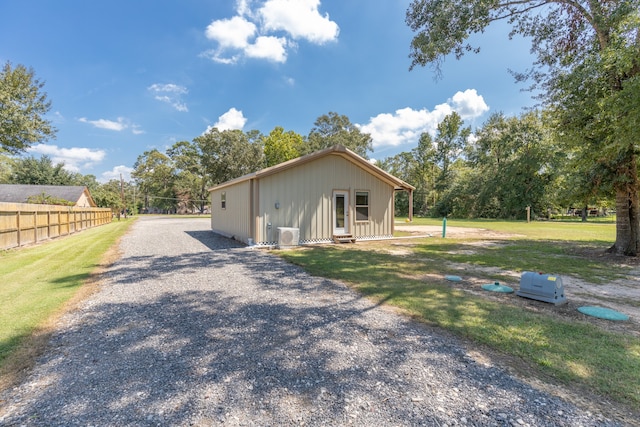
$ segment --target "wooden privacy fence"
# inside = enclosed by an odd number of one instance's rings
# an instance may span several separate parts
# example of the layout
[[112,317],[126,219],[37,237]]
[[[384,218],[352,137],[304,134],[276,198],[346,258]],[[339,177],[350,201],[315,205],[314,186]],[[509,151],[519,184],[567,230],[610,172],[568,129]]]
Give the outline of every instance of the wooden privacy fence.
[[12,203],[0,203],[0,249],[7,249],[35,243],[45,240],[74,233],[89,228],[109,223],[112,219],[112,211],[108,208],[71,207],[65,206]]

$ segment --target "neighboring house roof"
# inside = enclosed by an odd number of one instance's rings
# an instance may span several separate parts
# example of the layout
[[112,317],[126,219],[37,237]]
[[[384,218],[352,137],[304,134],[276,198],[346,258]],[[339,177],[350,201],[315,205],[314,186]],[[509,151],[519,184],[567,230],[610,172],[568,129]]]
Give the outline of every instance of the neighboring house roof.
[[257,179],[278,173],[287,169],[300,166],[326,156],[331,155],[338,155],[348,160],[382,180],[393,186],[397,190],[414,190],[415,187],[397,178],[376,166],[362,157],[341,145],[338,145],[319,151],[266,168],[220,184],[209,189],[210,192],[253,179]]
[[2,184],[0,185],[0,202],[19,203],[28,203],[27,198],[35,196],[39,196],[43,194],[58,199],[66,200],[77,205],[84,194],[91,207],[97,206],[92,198],[88,189],[84,186],[65,186],[43,185]]

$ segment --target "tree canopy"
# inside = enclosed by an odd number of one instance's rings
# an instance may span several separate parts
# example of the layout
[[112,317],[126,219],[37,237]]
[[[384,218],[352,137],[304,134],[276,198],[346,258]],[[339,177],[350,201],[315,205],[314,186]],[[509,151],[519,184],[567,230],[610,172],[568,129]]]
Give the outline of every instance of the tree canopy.
[[315,123],[307,138],[308,145],[304,154],[310,153],[331,147],[335,145],[341,145],[351,150],[364,158],[368,158],[368,152],[373,151],[372,139],[370,134],[362,133],[358,127],[351,123],[348,117],[334,112],[330,112],[326,115],[319,116]]
[[35,143],[42,142],[55,137],[56,130],[44,116],[51,109],[51,103],[47,99],[46,93],[42,91],[44,83],[35,78],[34,71],[22,65],[13,66],[7,61],[0,72],[0,154],[3,150],[11,154],[17,154],[23,152]]
[[638,196],[637,152],[639,139],[640,95],[640,0],[612,0],[604,2],[587,0],[513,1],[477,0],[413,0],[407,11],[406,22],[416,33],[411,44],[410,57],[412,61],[410,67],[431,65],[438,74],[444,60],[449,53],[458,58],[469,52],[477,52],[479,48],[468,43],[470,35],[481,32],[494,21],[506,20],[512,27],[511,33],[531,38],[532,50],[537,59],[530,69],[516,74],[516,80],[532,82],[533,87],[540,89],[543,103],[551,113],[558,139],[588,160],[587,164],[609,173],[605,180],[612,184],[616,192],[617,226],[616,241],[611,251],[636,256],[640,251],[640,207]]
[[304,150],[304,140],[302,136],[292,131],[285,132],[283,128],[278,126],[272,130],[268,136],[264,138],[264,146],[265,166],[268,167],[299,157]]
[[82,182],[82,175],[67,171],[62,162],[55,164],[49,156],[44,155],[39,158],[32,156],[21,158],[15,160],[7,183],[18,184],[41,185],[86,185]]

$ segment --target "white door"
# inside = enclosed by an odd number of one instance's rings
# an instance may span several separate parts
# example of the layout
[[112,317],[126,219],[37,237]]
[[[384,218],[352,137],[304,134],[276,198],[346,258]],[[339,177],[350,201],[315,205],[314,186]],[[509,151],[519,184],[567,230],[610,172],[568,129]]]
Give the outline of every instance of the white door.
[[346,191],[334,191],[333,196],[333,234],[338,235],[349,234],[349,203],[348,199],[349,193]]

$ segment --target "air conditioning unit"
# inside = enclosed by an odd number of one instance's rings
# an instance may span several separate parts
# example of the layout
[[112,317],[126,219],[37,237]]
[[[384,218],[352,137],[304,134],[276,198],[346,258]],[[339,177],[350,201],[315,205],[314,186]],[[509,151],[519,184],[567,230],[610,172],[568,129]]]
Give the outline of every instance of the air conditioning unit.
[[291,248],[299,245],[299,229],[290,227],[278,227],[278,248],[282,249]]

